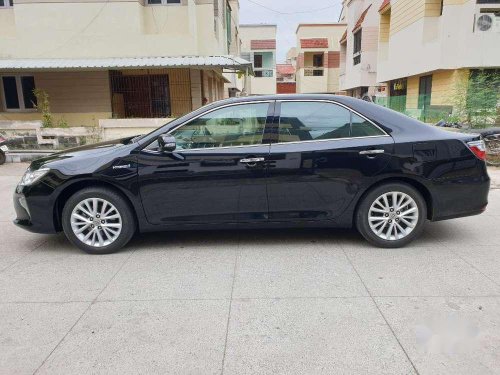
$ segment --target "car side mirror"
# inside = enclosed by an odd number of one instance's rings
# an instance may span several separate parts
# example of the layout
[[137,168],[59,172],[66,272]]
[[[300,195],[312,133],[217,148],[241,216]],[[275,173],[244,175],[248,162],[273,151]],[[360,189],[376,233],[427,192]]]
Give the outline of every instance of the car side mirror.
[[176,147],[176,141],[175,137],[165,134],[163,134],[158,137],[159,150],[162,152],[171,152],[175,151]]

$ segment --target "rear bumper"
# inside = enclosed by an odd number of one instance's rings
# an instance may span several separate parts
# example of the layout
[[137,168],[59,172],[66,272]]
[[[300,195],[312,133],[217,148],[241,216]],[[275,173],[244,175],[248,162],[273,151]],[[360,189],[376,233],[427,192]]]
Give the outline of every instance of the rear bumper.
[[488,197],[490,186],[490,180],[487,174],[485,174],[479,178],[472,178],[468,180],[462,180],[458,183],[454,183],[450,184],[446,183],[434,185],[433,190],[433,198],[432,207],[433,205],[432,221],[438,221],[481,214],[486,210],[488,203]]

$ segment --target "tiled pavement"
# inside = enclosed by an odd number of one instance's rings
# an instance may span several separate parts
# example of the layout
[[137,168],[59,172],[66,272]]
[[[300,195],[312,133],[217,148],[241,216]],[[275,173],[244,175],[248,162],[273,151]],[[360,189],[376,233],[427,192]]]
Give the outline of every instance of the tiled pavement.
[[422,238],[406,248],[392,250],[371,248],[352,230],[301,230],[214,232],[181,232],[149,234],[138,237],[121,253],[103,256],[89,256],[72,247],[63,236],[35,235],[18,229],[11,224],[12,215],[11,194],[26,165],[18,164],[0,166],[0,201],[4,204],[0,214],[0,374],[86,374],[90,373],[227,374],[384,374],[500,374],[500,190],[492,190],[490,206],[484,215],[428,225]]

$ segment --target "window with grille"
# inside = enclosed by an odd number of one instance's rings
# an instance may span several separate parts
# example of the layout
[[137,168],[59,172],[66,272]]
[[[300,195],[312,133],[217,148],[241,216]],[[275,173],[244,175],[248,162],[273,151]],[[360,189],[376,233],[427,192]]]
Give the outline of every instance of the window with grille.
[[169,78],[167,74],[157,73],[153,71],[142,74],[136,74],[124,73],[120,71],[110,71],[110,77],[112,96],[112,109],[114,118],[163,118],[172,116]]
[[1,77],[1,82],[3,98],[3,105],[6,110],[17,111],[31,111],[36,109],[37,101],[34,93],[35,87],[35,81],[33,76],[27,75],[6,75]]
[[181,0],[147,0],[147,4],[152,5],[162,5],[177,4],[181,4]]
[[362,34],[362,30],[358,30],[354,35],[353,56],[353,64],[356,65],[360,63],[361,61],[361,54]]

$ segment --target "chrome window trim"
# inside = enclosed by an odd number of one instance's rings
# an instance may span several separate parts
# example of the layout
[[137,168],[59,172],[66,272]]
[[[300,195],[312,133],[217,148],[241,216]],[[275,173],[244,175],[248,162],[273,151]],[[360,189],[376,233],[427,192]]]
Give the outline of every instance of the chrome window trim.
[[[244,102],[230,103],[214,108],[202,113],[175,127],[171,129],[165,134],[170,135],[174,131],[185,125],[187,125],[191,122],[201,117],[217,110],[226,108],[227,107],[242,105],[259,104],[267,103],[268,105],[276,101],[274,100],[264,100],[260,101],[254,101]],[[251,145],[229,146],[217,147],[203,148],[199,148],[186,150],[182,150],[174,151],[177,153],[181,153],[187,151],[194,151],[216,149],[222,149],[240,147],[246,147],[261,146],[270,145],[270,143],[258,143],[260,144]],[[152,142],[147,145],[141,150],[150,153],[161,153],[153,150],[147,150],[147,146],[148,147],[158,139],[154,139]],[[266,116],[267,119],[267,113]]]
[[[391,136],[387,132],[368,118],[355,110],[341,103],[337,102],[333,100],[321,99],[287,99],[279,100],[279,99],[275,101],[280,103],[285,102],[320,102],[329,103],[333,104],[338,105],[346,109],[364,119],[370,123],[382,132],[386,136]],[[351,137],[354,138],[378,137],[380,136],[367,136],[365,137]],[[280,113],[280,120],[281,118],[281,111]],[[340,138],[343,139],[348,139],[346,138]],[[305,142],[310,142],[308,141],[302,141]],[[382,136],[384,135],[379,135]]]
[[[271,143],[260,143],[262,144],[246,145],[230,146],[216,147],[198,148],[194,149],[176,150],[172,152],[180,154],[187,152],[198,151],[212,150],[216,150],[232,148],[240,148],[247,147],[245,148],[254,147],[267,146],[271,146]],[[161,154],[161,151],[143,149],[142,151],[145,152],[153,154]]]
[[327,142],[338,141],[351,140],[355,140],[371,138],[384,138],[391,137],[388,135],[377,135],[375,136],[351,137],[335,138],[331,139],[311,140],[302,141],[284,142],[272,143],[271,146],[280,145],[296,144],[307,143],[314,143]]
[[[370,138],[379,138],[392,137],[387,132],[365,116],[353,109],[343,104],[333,100],[321,99],[283,99],[269,100],[255,101],[231,103],[214,108],[211,109],[179,125],[172,129],[166,134],[170,135],[175,130],[190,123],[190,122],[214,111],[228,107],[240,105],[257,104],[267,103],[269,104],[274,102],[278,103],[289,102],[320,102],[333,104],[342,107],[364,119],[385,134],[381,135],[357,137],[350,137],[314,140],[286,142],[268,143],[264,143],[252,145],[228,146],[219,147],[201,148],[174,151],[177,153],[182,153],[187,152],[220,149],[251,147],[264,146],[284,145],[291,144],[322,142],[365,139]],[[157,140],[155,139],[141,150],[145,152],[155,154],[161,154],[161,152],[153,150],[147,150],[147,147]],[[281,117],[281,111],[280,113],[280,119]]]

